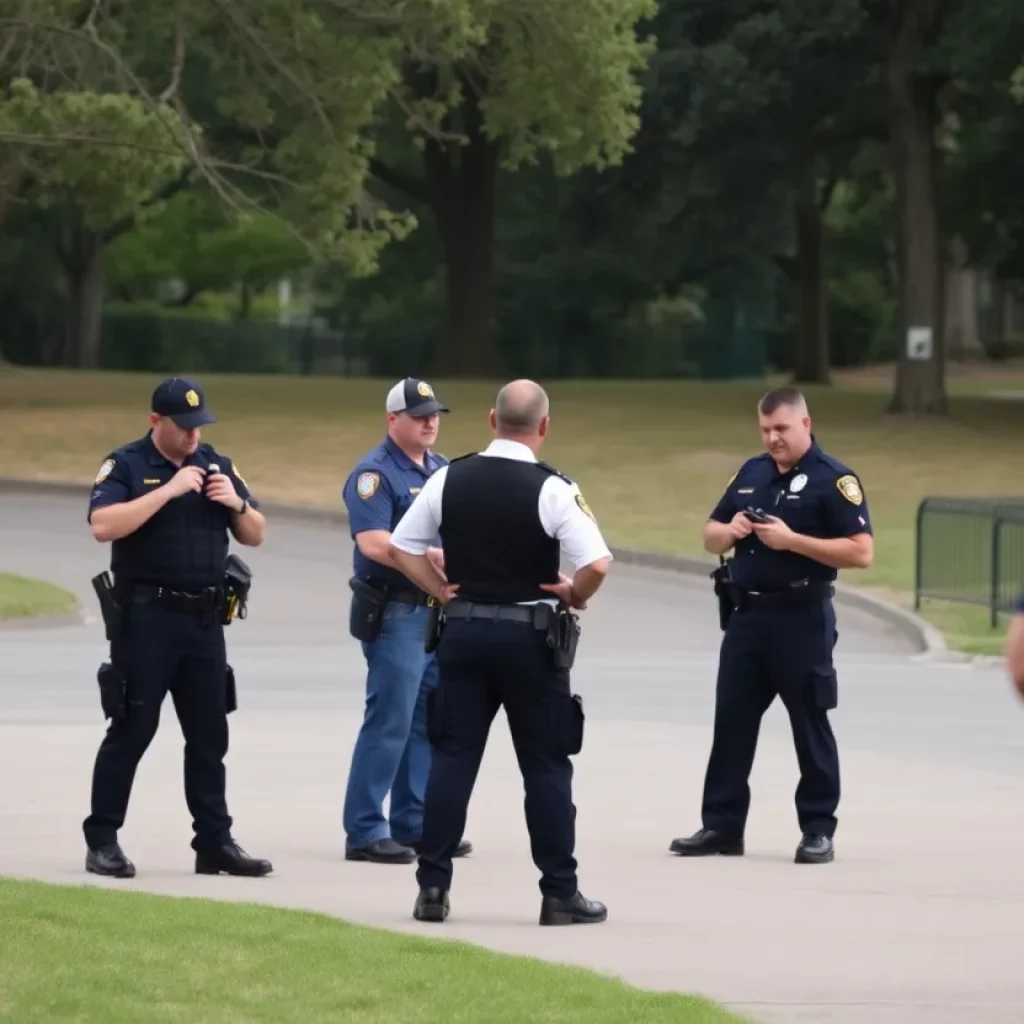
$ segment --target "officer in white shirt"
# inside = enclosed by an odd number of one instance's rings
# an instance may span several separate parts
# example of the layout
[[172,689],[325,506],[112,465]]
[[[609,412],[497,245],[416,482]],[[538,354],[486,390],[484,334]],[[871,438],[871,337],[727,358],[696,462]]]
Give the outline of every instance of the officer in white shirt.
[[[524,782],[526,815],[534,862],[541,873],[541,925],[601,922],[608,916],[605,906],[585,898],[578,889],[571,757],[583,747],[582,702],[571,692],[569,671],[577,637],[570,609],[582,609],[602,584],[613,558],[578,487],[568,478],[536,458],[550,427],[548,396],[536,382],[519,380],[502,387],[489,420],[497,439],[485,451],[455,459],[430,477],[391,537],[390,555],[399,568],[443,606],[441,635],[436,645],[440,679],[428,712],[428,732],[433,746],[417,875],[419,889],[414,918],[441,922],[448,916],[453,854],[464,831],[467,809],[494,715],[504,705]],[[444,554],[443,576],[426,553],[440,533]],[[559,573],[563,556],[576,567],[572,580]]]

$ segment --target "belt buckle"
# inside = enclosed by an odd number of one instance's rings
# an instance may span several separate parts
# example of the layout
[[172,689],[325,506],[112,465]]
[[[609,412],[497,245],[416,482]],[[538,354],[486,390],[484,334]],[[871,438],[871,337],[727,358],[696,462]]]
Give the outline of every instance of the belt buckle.
[[439,602],[431,595],[428,595],[426,599],[426,606],[429,608],[433,608],[437,606]]

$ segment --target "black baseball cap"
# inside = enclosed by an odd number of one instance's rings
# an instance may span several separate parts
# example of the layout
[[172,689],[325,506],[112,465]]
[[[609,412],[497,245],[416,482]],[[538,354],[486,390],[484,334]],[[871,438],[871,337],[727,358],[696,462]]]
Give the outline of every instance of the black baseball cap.
[[161,382],[153,392],[151,410],[158,415],[169,417],[176,425],[185,430],[190,430],[203,425],[215,422],[215,418],[206,406],[202,388],[190,381],[179,377],[174,377]]
[[407,378],[394,386],[387,395],[386,410],[390,413],[404,412],[413,417],[424,417],[439,412],[449,412],[447,408],[436,399],[433,389],[427,382],[413,378]]

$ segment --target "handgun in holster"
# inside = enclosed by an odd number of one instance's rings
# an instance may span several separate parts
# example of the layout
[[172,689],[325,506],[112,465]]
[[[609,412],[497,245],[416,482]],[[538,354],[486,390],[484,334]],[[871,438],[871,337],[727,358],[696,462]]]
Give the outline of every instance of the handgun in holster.
[[113,579],[109,571],[105,571],[93,577],[91,581],[99,601],[101,615],[105,628],[106,639],[112,643],[118,639],[121,632],[123,617],[122,607],[117,598]]
[[425,652],[429,654],[434,653],[437,649],[444,629],[445,621],[443,606],[433,598],[428,598],[428,612],[425,630],[424,645]]
[[713,582],[713,589],[718,601],[720,628],[725,631],[735,607],[733,597],[733,590],[730,575],[730,566],[723,556],[719,556],[720,565],[710,573]]
[[221,620],[223,625],[228,625],[237,618],[245,620],[247,613],[247,603],[252,581],[252,573],[247,564],[233,552],[226,559],[224,576],[222,584],[223,597],[222,616]]
[[581,630],[578,615],[572,612],[568,606],[560,605],[551,618],[547,638],[547,644],[552,649],[555,668],[571,669],[574,663]]

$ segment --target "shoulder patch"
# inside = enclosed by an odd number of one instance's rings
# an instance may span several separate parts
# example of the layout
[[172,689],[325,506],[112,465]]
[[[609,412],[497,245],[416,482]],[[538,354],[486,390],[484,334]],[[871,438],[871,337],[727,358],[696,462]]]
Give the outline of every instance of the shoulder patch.
[[99,469],[94,482],[95,484],[99,484],[108,477],[115,465],[115,459],[109,458],[103,462]]
[[232,460],[232,471],[234,475],[240,481],[247,487],[248,486],[244,478],[239,471],[236,463]]
[[380,483],[380,474],[376,472],[365,472],[360,474],[357,480],[356,487],[357,492],[363,500],[367,500],[373,496],[378,490]]
[[863,499],[863,494],[859,483],[856,477],[850,474],[841,477],[837,480],[836,485],[841,494],[849,501],[856,506],[862,505]]
[[582,494],[578,492],[575,496],[575,501],[577,505],[583,513],[596,523],[596,518],[593,513]]
[[542,461],[538,461],[537,465],[542,469],[549,473],[558,477],[567,483],[572,485],[573,481],[569,476],[547,463]]

